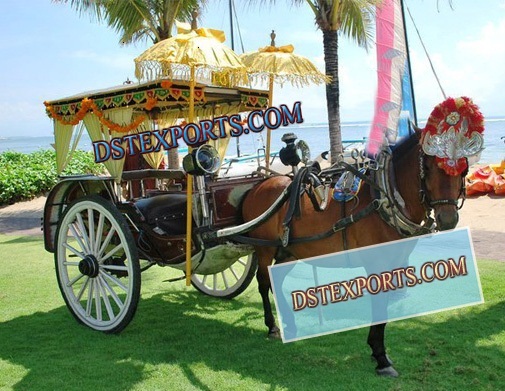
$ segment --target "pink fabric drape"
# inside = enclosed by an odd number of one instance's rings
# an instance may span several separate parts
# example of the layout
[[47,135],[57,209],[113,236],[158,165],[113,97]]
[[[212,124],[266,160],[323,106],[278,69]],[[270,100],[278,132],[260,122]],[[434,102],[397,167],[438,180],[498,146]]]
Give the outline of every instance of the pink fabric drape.
[[406,48],[400,0],[384,0],[376,13],[376,42],[378,83],[374,117],[372,123],[366,150],[370,156],[375,156],[384,143],[386,135],[395,139],[401,109],[402,91],[402,79],[405,68],[406,54]]

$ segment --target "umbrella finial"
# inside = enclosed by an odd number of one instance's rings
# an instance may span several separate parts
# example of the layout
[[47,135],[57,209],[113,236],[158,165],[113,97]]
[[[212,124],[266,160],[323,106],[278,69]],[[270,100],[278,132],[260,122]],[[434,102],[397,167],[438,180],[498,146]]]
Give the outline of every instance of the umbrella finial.
[[275,41],[276,35],[274,30],[272,30],[272,33],[270,35],[271,39],[271,43],[270,46],[275,47]]
[[192,16],[191,27],[192,30],[196,30],[197,28],[197,18],[199,14],[198,9],[199,8],[195,8],[191,13]]

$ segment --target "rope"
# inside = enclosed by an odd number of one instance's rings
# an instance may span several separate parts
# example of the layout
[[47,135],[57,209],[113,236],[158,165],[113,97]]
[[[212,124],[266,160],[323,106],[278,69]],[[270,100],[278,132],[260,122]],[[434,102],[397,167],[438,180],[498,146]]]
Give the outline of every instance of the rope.
[[447,99],[445,92],[443,88],[436,72],[434,66],[427,50],[424,43],[416,24],[413,18],[409,8],[407,4],[404,3],[411,20],[416,31],[422,46],[429,62],[430,66],[438,84],[441,91],[444,99]]

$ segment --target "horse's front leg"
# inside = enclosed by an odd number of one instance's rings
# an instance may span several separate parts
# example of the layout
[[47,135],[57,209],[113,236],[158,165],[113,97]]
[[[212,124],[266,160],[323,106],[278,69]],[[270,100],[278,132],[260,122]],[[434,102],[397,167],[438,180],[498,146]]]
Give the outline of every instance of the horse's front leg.
[[258,257],[258,268],[256,276],[257,277],[259,293],[261,295],[264,312],[264,320],[268,330],[268,337],[273,338],[280,338],[280,331],[275,322],[275,319],[272,310],[271,303],[269,297],[269,293],[271,289],[271,285],[268,271],[268,267],[272,262],[275,250],[271,250],[268,248],[260,248],[255,250]]
[[[383,295],[371,295],[371,307],[372,323],[376,323],[370,329],[367,341],[372,350],[372,357],[377,362],[376,373],[379,375],[384,376],[397,377],[398,373],[393,367],[391,361],[386,354],[385,341],[385,332],[386,322],[388,319],[388,305],[389,297]],[[365,268],[368,276],[381,273],[380,267],[368,264]]]
[[384,340],[385,338],[385,332],[386,322],[381,324],[371,326],[370,329],[367,341],[372,350],[372,356],[377,363],[376,371],[378,375],[384,376],[397,377],[398,373],[393,367],[392,362],[387,355],[386,352]]

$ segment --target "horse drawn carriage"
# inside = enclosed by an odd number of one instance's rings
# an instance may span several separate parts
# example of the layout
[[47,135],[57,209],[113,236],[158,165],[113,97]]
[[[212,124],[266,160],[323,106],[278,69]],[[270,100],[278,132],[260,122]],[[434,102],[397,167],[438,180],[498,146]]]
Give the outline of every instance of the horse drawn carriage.
[[[342,160],[324,171],[308,163],[307,146],[288,133],[282,137],[286,144],[279,154],[284,164],[292,167],[289,175],[283,175],[260,167],[247,175],[223,178],[217,175],[226,147],[202,144],[188,153],[183,160],[183,169],[158,169],[159,155],[146,158],[154,168],[122,172],[122,161],[127,153],[119,154],[119,146],[137,141],[146,155],[161,152],[145,146],[155,144],[156,122],[171,125],[180,115],[187,85],[159,81],[81,95],[46,103],[49,114],[54,119],[58,168],[62,170],[66,161],[60,156],[70,149],[71,130],[82,120],[94,142],[106,142],[118,157],[105,161],[111,177],[85,175],[63,178],[49,193],[43,215],[45,250],[54,253],[58,283],[65,302],[77,321],[93,329],[109,333],[117,333],[124,329],[133,318],[139,301],[141,273],[154,265],[168,266],[181,270],[181,278],[204,294],[225,298],[233,298],[245,290],[256,273],[265,311],[265,322],[271,335],[279,335],[268,298],[270,287],[268,267],[274,260],[298,259],[395,240],[401,237],[454,228],[458,220],[458,208],[464,195],[464,178],[468,168],[468,158],[482,150],[483,116],[469,98],[449,98],[434,109],[424,130],[418,129],[393,151],[382,149],[372,161],[356,159],[353,165]],[[202,98],[196,109],[198,116],[223,116],[248,110],[264,108],[268,101],[263,91],[211,87],[198,84],[197,91]],[[381,374],[397,375],[385,353],[383,323],[371,327],[368,341]],[[337,181],[348,194],[358,179],[363,183],[356,190],[351,207],[338,195],[329,196]],[[153,109],[153,104],[159,109],[149,119],[145,118],[146,105]],[[146,130],[134,137],[134,129]]]
[[[299,259],[396,240],[408,236],[454,228],[458,220],[458,210],[464,197],[464,181],[469,158],[483,149],[483,115],[469,98],[448,98],[433,110],[424,129],[411,130],[392,152],[382,141],[390,126],[388,118],[379,118],[379,136],[371,161],[353,154],[354,165],[337,158],[337,164],[325,169],[308,163],[307,146],[288,133],[283,138],[287,145],[280,152],[281,161],[292,168],[284,176],[265,166],[238,177],[221,177],[217,174],[226,151],[228,135],[240,128],[238,117],[224,125],[222,119],[253,110],[264,110],[271,101],[271,92],[237,87],[219,87],[209,84],[195,84],[195,65],[190,65],[189,83],[168,78],[87,93],[46,103],[48,114],[54,121],[58,170],[62,171],[73,149],[70,145],[72,134],[81,132],[84,124],[93,142],[96,159],[104,163],[110,173],[108,177],[87,175],[63,178],[49,193],[43,216],[45,249],[54,254],[58,284],[68,308],[77,321],[93,329],[109,333],[121,332],[133,318],[139,301],[141,273],[154,265],[167,266],[180,270],[182,279],[204,294],[224,298],[233,298],[245,290],[256,274],[263,303],[265,322],[270,336],[279,336],[269,299],[270,285],[268,267],[272,262]],[[386,353],[384,342],[385,323],[371,325],[368,341],[380,375],[397,376]],[[182,118],[189,120],[183,129],[194,127],[183,137],[187,144],[196,146],[183,158],[183,169],[159,169],[164,149],[175,147],[183,132]],[[137,149],[151,168],[123,172],[124,160]],[[195,123],[211,118],[206,141],[195,136]],[[401,104],[386,102],[383,106],[398,116]],[[224,137],[209,136],[217,120],[223,128],[217,132]],[[199,35],[194,30],[180,42]],[[150,73],[153,62],[149,59],[145,68]],[[340,189],[331,197],[337,183]]]
[[[61,172],[73,149],[71,139],[74,133],[74,141],[85,125],[93,142],[96,159],[104,162],[111,176],[96,176],[88,175],[63,177],[48,195],[43,217],[45,248],[54,254],[59,287],[69,309],[78,321],[96,330],[112,333],[121,331],[132,319],[139,301],[141,273],[154,265],[168,266],[181,270],[182,279],[187,278],[196,289],[208,295],[225,298],[233,298],[245,290],[252,280],[257,267],[257,261],[250,245],[234,243],[222,229],[238,224],[241,196],[268,175],[268,170],[252,170],[247,175],[222,177],[217,174],[229,139],[221,138],[212,145],[201,145],[186,156],[183,166],[196,177],[190,193],[191,205],[188,209],[188,173],[181,169],[157,169],[164,157],[163,150],[153,151],[159,126],[165,128],[180,122],[180,116],[184,118],[188,100],[188,83],[160,81],[134,85],[126,84],[115,88],[87,93],[46,103],[47,110],[54,122],[58,168]],[[195,85],[196,114],[199,119],[219,117],[266,108],[267,92],[259,90],[223,88]],[[121,168],[125,159],[138,158],[143,150],[138,137],[150,143],[152,151],[141,155],[153,167],[126,171]],[[124,137],[121,146],[125,147],[122,159],[115,159],[114,138]],[[220,231],[221,237],[203,240],[207,231]],[[193,229],[189,232],[185,229],[189,217]],[[186,251],[189,247],[191,256],[187,265]],[[136,154],[130,153],[130,147],[135,148]]]

